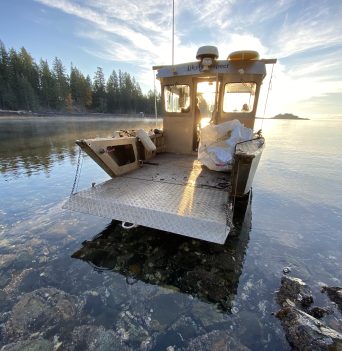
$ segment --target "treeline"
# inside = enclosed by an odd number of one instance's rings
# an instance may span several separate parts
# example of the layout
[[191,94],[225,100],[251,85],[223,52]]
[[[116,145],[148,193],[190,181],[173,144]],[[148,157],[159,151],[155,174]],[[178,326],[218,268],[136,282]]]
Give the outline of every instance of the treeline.
[[[41,59],[38,65],[23,46],[18,52],[12,48],[7,51],[4,45],[0,40],[0,109],[7,110],[50,111],[120,113],[137,113],[154,114],[155,96],[151,89],[147,94],[143,94],[138,82],[128,72],[113,71],[106,82],[102,68],[98,67],[92,80],[89,75],[85,76],[77,67],[71,65],[70,74],[68,74],[61,60],[56,57],[51,68],[46,60]],[[158,111],[160,111],[160,97],[158,94],[157,99]]]

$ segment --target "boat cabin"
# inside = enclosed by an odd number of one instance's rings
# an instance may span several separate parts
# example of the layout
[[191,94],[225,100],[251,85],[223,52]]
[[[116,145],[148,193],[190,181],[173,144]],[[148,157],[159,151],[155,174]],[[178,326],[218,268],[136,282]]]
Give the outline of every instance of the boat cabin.
[[160,81],[163,115],[163,127],[166,151],[187,154],[197,150],[198,140],[198,130],[210,122],[216,124],[236,119],[240,121],[246,127],[253,129],[261,84],[266,74],[265,64],[275,62],[275,60],[260,60],[257,51],[244,51],[234,52],[228,56],[226,60],[218,60],[218,51],[216,47],[210,46],[199,47],[196,57],[199,61],[170,66],[159,66],[153,67],[157,72],[157,77]]

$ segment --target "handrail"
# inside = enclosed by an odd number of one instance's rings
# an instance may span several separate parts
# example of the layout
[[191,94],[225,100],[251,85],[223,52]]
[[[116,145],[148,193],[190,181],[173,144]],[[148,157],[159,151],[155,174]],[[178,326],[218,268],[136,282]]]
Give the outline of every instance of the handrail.
[[260,136],[256,136],[258,137],[251,139],[236,143],[235,147],[234,148],[234,155],[236,154],[237,148],[238,145],[249,142],[260,139],[264,139],[262,146],[265,142],[265,141],[264,137]]

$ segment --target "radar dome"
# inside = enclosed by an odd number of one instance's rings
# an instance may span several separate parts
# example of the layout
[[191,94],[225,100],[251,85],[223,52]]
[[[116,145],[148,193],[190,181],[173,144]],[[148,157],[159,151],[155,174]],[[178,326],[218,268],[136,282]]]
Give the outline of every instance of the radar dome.
[[218,50],[217,47],[213,46],[203,46],[199,48],[197,52],[196,59],[201,60],[205,57],[208,57],[213,59],[217,59],[219,56]]

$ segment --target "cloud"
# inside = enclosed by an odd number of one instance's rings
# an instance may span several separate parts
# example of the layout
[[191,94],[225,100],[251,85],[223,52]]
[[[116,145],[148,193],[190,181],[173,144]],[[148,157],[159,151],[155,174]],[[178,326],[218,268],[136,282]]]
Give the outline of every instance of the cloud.
[[322,6],[322,3],[317,2],[313,2],[307,7],[303,8],[301,12],[291,14],[284,23],[277,35],[277,39],[275,43],[277,53],[279,57],[285,57],[310,50],[320,48],[329,48],[337,45],[341,45],[342,41],[342,23],[340,18],[340,14],[342,10],[342,6],[337,4],[334,6],[332,2]]
[[[183,2],[175,1],[176,23],[175,50],[175,62],[194,61],[197,47],[210,43],[218,46],[221,59],[225,59],[230,52],[245,49],[256,50],[264,57],[276,56],[281,59],[275,70],[271,94],[276,102],[272,109],[284,109],[288,106],[312,98],[325,96],[333,92],[341,92],[341,70],[339,66],[341,51],[333,50],[342,46],[342,22],[339,17],[342,9],[342,3],[338,0],[323,0],[319,2],[304,0],[300,2],[294,0],[262,1],[252,0],[244,2],[236,0],[217,0],[209,1],[189,0]],[[137,81],[151,88],[151,66],[157,64],[171,64],[171,42],[172,2],[149,0],[144,1],[134,0],[127,2],[115,0],[34,0],[45,6],[61,11],[78,19],[75,35],[87,39],[89,44],[83,48],[84,52],[97,58],[115,63],[130,63],[136,65],[138,69]]]

